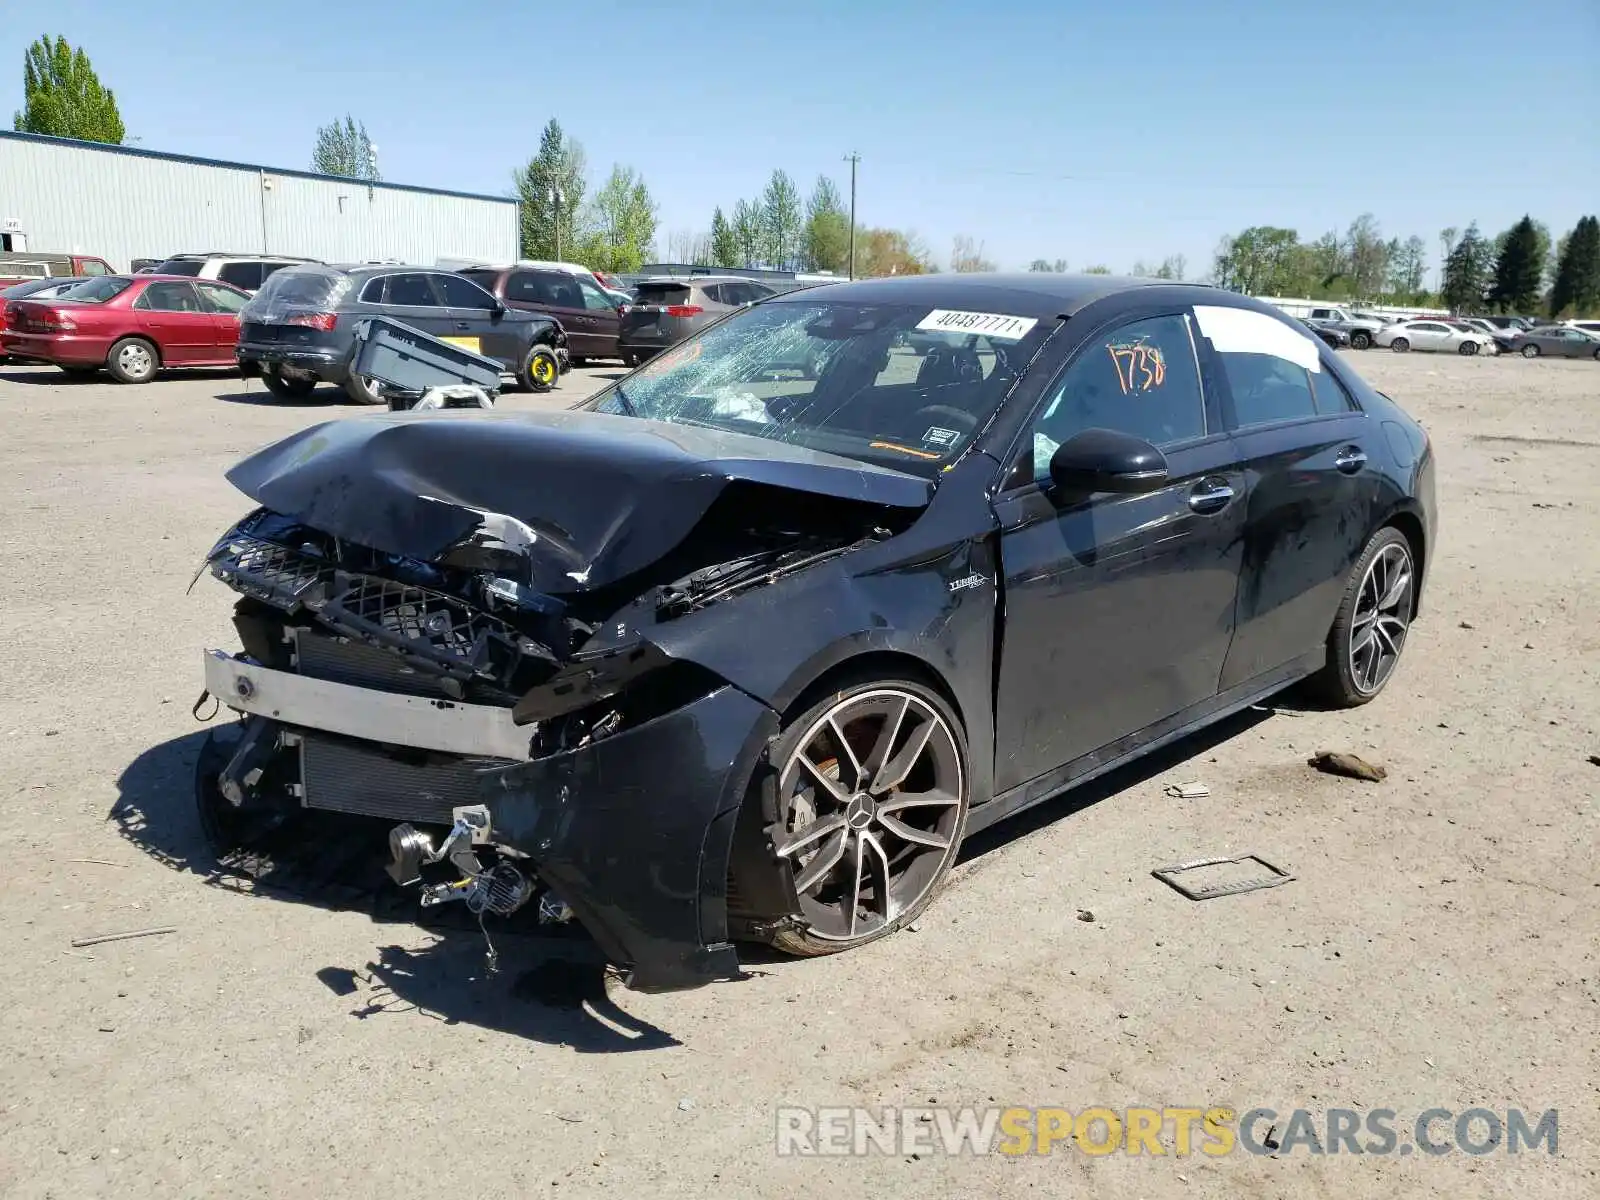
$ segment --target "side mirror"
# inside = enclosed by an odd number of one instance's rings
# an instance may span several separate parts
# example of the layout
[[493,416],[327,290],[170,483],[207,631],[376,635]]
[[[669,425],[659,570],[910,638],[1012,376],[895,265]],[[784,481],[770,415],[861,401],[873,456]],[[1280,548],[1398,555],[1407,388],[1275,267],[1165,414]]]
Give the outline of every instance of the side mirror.
[[1094,428],[1080,432],[1058,447],[1051,457],[1050,474],[1054,487],[1063,493],[1084,494],[1099,492],[1134,494],[1156,490],[1167,482],[1169,465],[1160,450],[1145,440],[1128,434],[1106,429]]
[[507,312],[507,305],[495,298],[490,309],[491,319],[497,319],[501,317]]

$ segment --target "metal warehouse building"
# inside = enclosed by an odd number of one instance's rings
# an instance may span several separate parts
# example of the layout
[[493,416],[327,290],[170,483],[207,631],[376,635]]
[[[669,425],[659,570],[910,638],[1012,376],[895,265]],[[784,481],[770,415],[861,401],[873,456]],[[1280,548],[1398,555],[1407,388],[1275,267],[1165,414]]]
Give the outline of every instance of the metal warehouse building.
[[313,173],[0,131],[0,234],[8,248],[93,254],[126,271],[134,258],[163,258],[182,252],[220,251],[277,254],[341,262],[396,260],[430,265],[440,258],[512,262],[518,255],[518,203],[512,199],[385,183],[376,184]]

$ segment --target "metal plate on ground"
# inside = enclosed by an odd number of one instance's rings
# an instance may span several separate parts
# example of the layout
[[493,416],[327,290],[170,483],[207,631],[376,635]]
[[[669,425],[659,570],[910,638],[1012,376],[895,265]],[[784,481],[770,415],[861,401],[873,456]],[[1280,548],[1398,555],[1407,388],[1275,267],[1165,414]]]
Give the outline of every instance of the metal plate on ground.
[[1200,860],[1158,869],[1152,872],[1155,877],[1191,900],[1201,900],[1271,888],[1291,881],[1295,876],[1253,854],[1237,857]]

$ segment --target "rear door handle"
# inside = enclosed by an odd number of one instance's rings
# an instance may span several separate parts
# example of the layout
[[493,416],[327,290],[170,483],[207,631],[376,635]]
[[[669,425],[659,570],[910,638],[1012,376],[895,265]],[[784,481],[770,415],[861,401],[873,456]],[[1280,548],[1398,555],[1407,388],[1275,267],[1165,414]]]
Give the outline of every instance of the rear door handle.
[[1196,514],[1207,514],[1218,512],[1227,506],[1235,496],[1235,489],[1223,479],[1214,477],[1201,480],[1195,485],[1189,496],[1189,506]]
[[454,326],[459,330],[465,331],[470,329],[470,323],[466,321],[457,321]]
[[1359,472],[1368,462],[1367,456],[1358,446],[1348,446],[1339,452],[1335,460],[1335,466],[1340,472],[1352,475]]

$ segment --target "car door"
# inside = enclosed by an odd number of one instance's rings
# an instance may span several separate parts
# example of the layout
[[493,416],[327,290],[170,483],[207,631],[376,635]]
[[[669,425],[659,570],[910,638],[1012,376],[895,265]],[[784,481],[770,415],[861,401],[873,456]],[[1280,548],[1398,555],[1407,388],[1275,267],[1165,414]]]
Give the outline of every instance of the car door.
[[1451,332],[1447,326],[1434,322],[1418,322],[1411,327],[1411,337],[1413,348],[1428,351],[1437,351],[1449,349],[1452,341]]
[[505,307],[497,298],[472,280],[458,274],[439,273],[433,277],[434,284],[442,293],[449,309],[450,329],[444,340],[499,361],[510,369],[517,368],[525,351],[526,328],[514,318],[507,320]]
[[206,282],[197,282],[195,286],[208,305],[212,328],[212,358],[220,362],[233,363],[240,330],[240,313],[249,300],[249,296],[234,288]]
[[[1124,319],[1086,339],[1048,388],[1026,431],[1007,489],[994,502],[1000,529],[1004,620],[996,696],[997,790],[1023,784],[1214,697],[1230,644],[1243,543],[1244,481],[1233,447],[1202,384],[1188,315],[1180,308]],[[1133,495],[1062,496],[1049,482],[1049,460],[1056,446],[1084,429],[1111,428],[1148,439],[1166,454],[1168,479],[1154,491]]]
[[581,292],[584,308],[584,350],[573,352],[579,357],[594,357],[615,358],[619,356],[618,340],[620,331],[620,315],[617,302],[595,284],[581,277],[573,277]]
[[215,335],[209,307],[201,298],[194,285],[186,281],[161,281],[148,284],[132,304],[138,327],[154,341],[165,366],[180,366],[212,361],[215,353]]
[[1372,529],[1379,479],[1367,456],[1381,453],[1374,440],[1381,435],[1335,375],[1332,354],[1274,317],[1244,309],[1198,306],[1194,310],[1203,354],[1215,365],[1211,373],[1219,380],[1224,423],[1232,435],[1245,475],[1246,505],[1241,573],[1234,635],[1219,685],[1225,690],[1260,678],[1323,647],[1349,575]]
[[1559,333],[1555,340],[1559,348],[1558,353],[1564,357],[1588,357],[1593,355],[1595,347],[1600,344],[1575,329],[1566,329]]
[[575,277],[564,271],[537,271],[533,286],[541,301],[542,310],[556,318],[568,334],[568,348],[573,357],[582,358],[594,355],[599,341],[596,322],[586,307],[582,292]]

